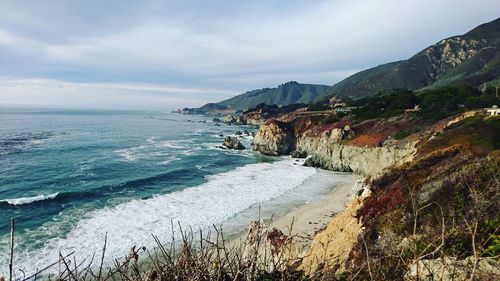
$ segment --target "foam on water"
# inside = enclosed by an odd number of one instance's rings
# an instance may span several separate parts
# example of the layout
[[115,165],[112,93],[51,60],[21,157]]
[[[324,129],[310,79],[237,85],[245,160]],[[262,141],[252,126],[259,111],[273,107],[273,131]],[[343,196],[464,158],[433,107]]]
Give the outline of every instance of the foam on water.
[[55,198],[58,194],[59,193],[55,193],[51,194],[45,195],[40,195],[29,197],[23,197],[10,199],[0,200],[0,202],[6,202],[9,204],[14,205],[18,205],[29,204],[38,201],[46,200],[47,199],[51,199]]
[[177,225],[177,221],[186,226],[191,226],[195,229],[208,229],[214,224],[220,224],[249,208],[261,203],[278,197],[299,186],[318,172],[313,168],[294,165],[294,161],[288,159],[272,163],[249,164],[231,171],[207,177],[207,182],[201,185],[165,195],[156,196],[145,200],[135,200],[112,207],[93,211],[79,221],[66,237],[55,238],[46,242],[43,248],[35,252],[23,253],[17,256],[17,265],[21,268],[31,271],[44,266],[57,259],[60,250],[63,254],[76,251],[76,256],[80,258],[88,258],[95,252],[99,252],[102,246],[106,232],[108,236],[107,251],[108,260],[123,257],[136,242],[140,246],[145,245],[149,247],[154,245],[150,234],[157,235],[166,242],[169,238],[171,222]]

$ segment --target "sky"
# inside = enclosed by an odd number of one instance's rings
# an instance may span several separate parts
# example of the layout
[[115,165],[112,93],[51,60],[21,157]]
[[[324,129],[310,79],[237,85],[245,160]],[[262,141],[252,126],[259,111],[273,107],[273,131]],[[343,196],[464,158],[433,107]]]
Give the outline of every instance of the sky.
[[50,1],[0,0],[0,106],[20,106],[116,109],[165,110],[188,106],[192,107],[223,100],[249,90],[274,86],[293,80],[298,82],[331,85],[358,71],[392,61],[406,59],[428,46],[444,38],[465,33],[480,24],[496,19],[500,10],[500,0],[349,0],[258,0],[246,1],[226,0],[134,1],[122,0]]

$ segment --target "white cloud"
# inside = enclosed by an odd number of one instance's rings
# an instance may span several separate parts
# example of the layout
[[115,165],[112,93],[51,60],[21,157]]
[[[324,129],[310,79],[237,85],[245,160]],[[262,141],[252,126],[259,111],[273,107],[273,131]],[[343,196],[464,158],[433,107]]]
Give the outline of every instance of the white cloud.
[[[65,5],[59,5],[55,11],[61,11],[59,20],[50,10],[43,18],[46,23],[42,29],[49,34],[64,34],[60,36],[52,36],[19,31],[11,26],[0,27],[0,61],[7,61],[13,65],[5,65],[4,69],[11,67],[27,77],[33,77],[47,69],[46,77],[64,79],[67,69],[83,72],[84,80],[97,81],[114,81],[126,79],[134,83],[150,81],[150,76],[155,76],[161,83],[185,85],[196,87],[234,88],[243,91],[263,87],[271,87],[288,80],[296,80],[300,82],[332,84],[351,74],[353,69],[361,69],[394,60],[404,59],[437,40],[453,35],[463,33],[478,24],[497,17],[496,11],[500,9],[500,1],[478,0],[473,2],[464,0],[420,1],[373,0],[351,1],[340,0],[336,1],[304,1],[298,6],[291,7],[276,1],[272,9],[262,10],[263,2],[257,1],[254,8],[233,13],[235,4],[218,1],[219,6],[207,4],[185,4],[179,11],[195,14],[202,10],[206,13],[200,18],[176,15],[176,9],[168,13],[151,13],[149,17],[142,14],[155,9],[147,7],[140,11],[132,10],[117,14],[101,13],[95,24],[81,22],[94,20],[94,15],[80,16],[77,28],[70,21],[67,31],[63,22],[71,20],[73,15],[64,15]],[[36,30],[36,13],[32,11],[26,25]],[[14,24],[22,26],[20,16],[12,16]],[[19,54],[17,59],[23,58],[22,63],[10,58],[11,53]],[[114,23],[111,29],[102,18],[110,18]],[[0,75],[14,75],[6,70],[0,70]],[[115,22],[125,21],[121,29]],[[189,5],[201,5],[198,10]],[[221,10],[220,5],[230,7]],[[101,9],[97,2],[95,9]],[[30,73],[36,68],[38,73]],[[246,7],[254,4],[245,3]],[[109,6],[106,11],[113,11]]]
[[216,96],[222,99],[234,96],[238,92],[216,89],[190,88],[150,84],[114,83],[79,83],[62,81],[51,79],[22,79],[3,77],[0,80],[0,105],[35,106],[66,106],[80,108],[137,109],[171,110],[180,106],[199,106],[207,102],[211,97]]

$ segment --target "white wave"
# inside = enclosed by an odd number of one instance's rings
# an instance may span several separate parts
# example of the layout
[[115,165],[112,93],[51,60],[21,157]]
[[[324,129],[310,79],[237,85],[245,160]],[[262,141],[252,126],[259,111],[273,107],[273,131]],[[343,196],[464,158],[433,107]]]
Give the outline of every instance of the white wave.
[[64,254],[75,250],[78,258],[88,258],[95,252],[99,252],[107,232],[107,257],[109,261],[126,255],[128,250],[136,243],[150,247],[154,245],[150,234],[154,234],[165,240],[169,239],[171,220],[175,226],[177,221],[186,226],[191,226],[195,229],[208,229],[214,224],[219,224],[254,205],[276,198],[301,185],[309,178],[318,172],[313,168],[297,166],[291,159],[270,163],[250,164],[228,172],[207,177],[207,182],[195,187],[145,200],[135,200],[112,207],[98,210],[91,212],[75,226],[65,238],[55,238],[46,242],[43,248],[35,252],[19,253],[16,264],[21,268],[30,269],[41,268],[55,259],[60,251]]
[[137,158],[135,154],[133,149],[120,149],[122,150],[118,150],[114,151],[119,154],[118,155],[122,157],[127,161],[133,161],[137,160]]
[[164,141],[160,143],[159,146],[168,148],[177,149],[185,149],[188,147],[178,144],[178,142],[174,141]]
[[59,193],[52,193],[54,194],[44,195],[40,195],[29,197],[23,197],[10,199],[0,200],[0,202],[6,202],[9,204],[14,205],[18,205],[29,204],[38,201],[46,200],[47,199],[51,199],[55,198],[58,194]]

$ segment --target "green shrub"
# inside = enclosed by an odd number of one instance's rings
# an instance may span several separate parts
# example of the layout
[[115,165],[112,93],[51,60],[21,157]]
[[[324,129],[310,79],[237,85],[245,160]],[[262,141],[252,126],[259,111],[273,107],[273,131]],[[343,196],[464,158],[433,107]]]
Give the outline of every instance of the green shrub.
[[399,131],[400,132],[395,133],[393,137],[398,140],[405,138],[415,133],[420,131],[420,129],[415,127],[414,127],[403,130]]

